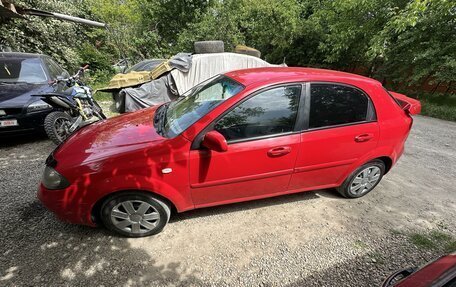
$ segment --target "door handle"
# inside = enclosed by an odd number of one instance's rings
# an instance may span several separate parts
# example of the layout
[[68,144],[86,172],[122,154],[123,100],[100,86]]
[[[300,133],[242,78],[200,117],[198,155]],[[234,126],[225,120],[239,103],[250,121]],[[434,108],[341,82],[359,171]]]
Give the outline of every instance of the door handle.
[[365,142],[371,140],[374,136],[374,135],[370,133],[365,133],[367,134],[362,134],[355,137],[354,140],[357,142]]
[[281,147],[278,147],[270,149],[267,153],[269,157],[275,157],[285,155],[291,152],[291,147],[285,146]]

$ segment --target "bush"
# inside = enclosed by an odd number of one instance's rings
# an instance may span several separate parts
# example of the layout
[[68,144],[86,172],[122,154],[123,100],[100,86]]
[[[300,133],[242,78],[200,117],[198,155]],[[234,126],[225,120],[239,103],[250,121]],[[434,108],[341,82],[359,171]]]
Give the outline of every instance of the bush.
[[89,64],[90,69],[97,72],[101,71],[105,74],[113,74],[114,70],[111,65],[112,60],[107,54],[103,53],[98,50],[93,46],[87,43],[82,45],[80,51],[79,49],[79,54],[84,64]]

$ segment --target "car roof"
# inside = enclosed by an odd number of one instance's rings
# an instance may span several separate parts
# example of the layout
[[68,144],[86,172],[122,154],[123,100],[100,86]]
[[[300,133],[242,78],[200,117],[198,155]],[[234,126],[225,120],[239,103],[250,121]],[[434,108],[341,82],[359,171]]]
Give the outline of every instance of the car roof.
[[377,80],[355,74],[331,70],[326,69],[291,67],[266,67],[262,68],[257,68],[238,70],[225,73],[225,75],[246,86],[256,83],[269,83],[271,84],[284,82],[303,81],[337,81],[344,82],[348,80],[353,81],[367,82],[368,83],[378,85],[382,85]]
[[6,58],[4,57],[13,58],[41,58],[46,57],[46,55],[40,54],[30,53],[12,52],[0,52],[0,59],[1,57]]

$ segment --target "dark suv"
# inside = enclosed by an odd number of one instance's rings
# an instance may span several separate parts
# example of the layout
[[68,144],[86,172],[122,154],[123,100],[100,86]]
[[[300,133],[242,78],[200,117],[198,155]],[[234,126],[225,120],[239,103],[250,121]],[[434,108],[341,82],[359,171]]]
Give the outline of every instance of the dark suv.
[[47,114],[51,112],[53,108],[38,97],[32,96],[39,94],[53,91],[54,90],[50,83],[59,77],[69,78],[68,72],[62,68],[49,56],[38,54],[0,52],[0,135],[18,134],[42,130],[44,119]]

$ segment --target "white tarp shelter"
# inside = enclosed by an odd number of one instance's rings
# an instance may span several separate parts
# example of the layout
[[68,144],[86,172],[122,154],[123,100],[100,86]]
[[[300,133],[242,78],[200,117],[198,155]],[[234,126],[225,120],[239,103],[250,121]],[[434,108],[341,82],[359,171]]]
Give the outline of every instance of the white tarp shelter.
[[175,68],[166,74],[150,82],[144,84],[137,88],[128,88],[121,90],[120,94],[125,97],[125,111],[129,112],[155,105],[172,100],[183,94],[196,85],[216,75],[236,70],[251,68],[278,66],[269,63],[259,58],[247,55],[234,53],[212,53],[208,54],[196,54],[188,56],[189,65],[184,69]]

